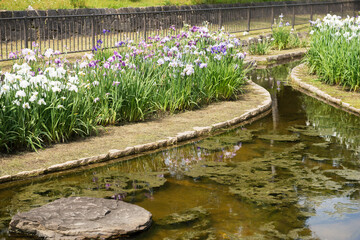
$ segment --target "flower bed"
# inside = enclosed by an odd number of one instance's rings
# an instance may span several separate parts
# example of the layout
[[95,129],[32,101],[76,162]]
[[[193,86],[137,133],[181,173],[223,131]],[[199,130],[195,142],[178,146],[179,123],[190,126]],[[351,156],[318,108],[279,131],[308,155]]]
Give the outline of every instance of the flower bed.
[[315,73],[319,76],[320,80],[328,84],[334,85],[335,84],[347,87],[354,91],[358,89],[360,85],[360,18],[348,17],[342,20],[339,16],[328,14],[322,21],[318,19],[312,23],[310,48],[306,57],[306,61],[310,69],[311,73]]
[[94,49],[95,54],[85,54],[81,60],[71,63],[49,48],[43,53],[38,49],[23,49],[21,53],[11,53],[15,61],[11,72],[3,73],[0,85],[0,150],[10,152],[21,148],[35,149],[54,142],[65,142],[75,137],[89,135],[97,130],[95,126],[145,120],[160,112],[173,112],[196,108],[214,101],[235,99],[241,92],[247,70],[244,66],[245,53],[241,53],[240,41],[222,32],[209,33],[207,27],[194,27],[183,30],[179,35],[150,37],[147,41],[137,43],[129,41],[117,43],[116,51],[102,48],[102,42],[100,38]]

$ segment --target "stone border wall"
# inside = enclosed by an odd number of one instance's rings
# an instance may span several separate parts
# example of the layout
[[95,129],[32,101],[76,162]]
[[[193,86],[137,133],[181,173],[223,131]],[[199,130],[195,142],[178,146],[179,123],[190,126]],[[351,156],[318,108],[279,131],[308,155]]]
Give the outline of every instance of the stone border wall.
[[314,86],[304,82],[302,80],[299,76],[301,72],[301,68],[305,66],[302,64],[293,69],[290,75],[290,77],[293,83],[300,87],[301,89],[305,90],[306,93],[311,93],[318,97],[322,100],[324,100],[334,106],[355,114],[360,115],[360,109],[354,107],[349,104],[344,102],[340,99],[333,97],[330,95],[322,91],[318,88]]

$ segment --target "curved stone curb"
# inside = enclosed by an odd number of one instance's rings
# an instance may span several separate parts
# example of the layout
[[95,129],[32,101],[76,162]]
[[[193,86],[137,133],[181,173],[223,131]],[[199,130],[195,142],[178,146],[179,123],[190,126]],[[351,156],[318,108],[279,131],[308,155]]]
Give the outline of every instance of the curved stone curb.
[[291,81],[301,88],[305,90],[314,94],[320,98],[327,101],[340,108],[356,114],[360,114],[360,109],[354,107],[349,104],[344,102],[340,99],[333,97],[330,95],[322,91],[316,87],[310,84],[303,82],[299,76],[301,69],[306,64],[300,64],[292,70],[291,75],[290,73],[290,77]]
[[300,49],[299,51],[282,54],[273,55],[269,56],[249,56],[247,62],[248,62],[252,65],[254,65],[255,62],[255,66],[258,65],[258,66],[265,65],[271,65],[277,62],[281,62],[290,60],[297,59],[302,57],[306,54],[307,50],[303,49]]
[[209,134],[211,132],[223,128],[230,127],[250,119],[264,112],[270,108],[272,101],[269,92],[265,89],[249,80],[248,83],[259,93],[259,97],[263,97],[263,102],[255,108],[249,110],[240,116],[224,122],[221,122],[204,127],[194,127],[193,130],[179,133],[175,136],[153,142],[126,148],[122,150],[114,149],[109,150],[107,153],[95,156],[88,157],[70,161],[64,163],[53,165],[47,168],[20,172],[13,175],[5,175],[0,177],[0,183],[21,180],[42,175],[71,169],[95,163],[99,163],[113,159],[129,156],[140,153],[174,145],[180,142],[185,141]]
[[306,53],[306,50],[300,50],[300,51],[284,54],[280,54],[267,57],[266,56],[266,61],[270,62],[275,61],[281,61],[290,59],[299,58],[303,57]]

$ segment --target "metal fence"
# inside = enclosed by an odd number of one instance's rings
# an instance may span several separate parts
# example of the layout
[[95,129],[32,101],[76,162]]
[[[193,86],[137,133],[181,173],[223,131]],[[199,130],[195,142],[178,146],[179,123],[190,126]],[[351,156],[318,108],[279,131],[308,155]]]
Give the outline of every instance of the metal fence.
[[112,14],[49,16],[0,18],[0,61],[9,60],[9,53],[19,51],[24,48],[32,48],[36,45],[42,50],[49,48],[69,53],[90,51],[98,44],[99,38],[103,42],[101,47],[114,47],[117,42],[129,40],[139,41],[155,34],[169,34],[171,26],[175,26],[177,34],[185,24],[194,25],[200,25],[207,21],[211,31],[224,27],[225,31],[232,33],[271,28],[274,21],[280,14],[284,14],[284,20],[288,22],[293,26],[307,23],[311,20],[321,17],[328,13],[344,16],[357,14],[359,4],[356,0],[339,2],[331,2],[267,4],[256,6],[244,6],[221,8],[157,11]]

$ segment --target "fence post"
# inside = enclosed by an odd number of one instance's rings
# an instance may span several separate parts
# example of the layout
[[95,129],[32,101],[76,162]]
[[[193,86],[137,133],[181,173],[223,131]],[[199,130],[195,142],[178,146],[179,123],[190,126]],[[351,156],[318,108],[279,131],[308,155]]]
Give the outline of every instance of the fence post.
[[24,18],[24,38],[25,48],[28,48],[28,20],[26,15]]
[[273,29],[274,19],[274,8],[272,5],[271,10],[271,29]]
[[147,23],[146,25],[147,17],[145,12],[143,17],[144,31],[143,29],[144,33],[144,41],[146,41],[147,33],[146,35],[147,29]]
[[220,8],[218,14],[219,29],[223,28],[222,27],[222,13]]
[[295,24],[295,6],[293,6],[293,13],[292,24],[292,28],[294,28]]
[[341,15],[340,15],[343,19],[343,2],[341,2],[340,7]]
[[310,14],[310,20],[313,21],[313,6],[311,3]]
[[251,9],[252,8],[248,7],[248,10],[247,19],[248,17],[247,22],[247,31],[250,32],[250,28],[251,16]]
[[95,17],[93,13],[92,15],[92,50],[94,53],[95,44],[96,46],[95,42],[96,44],[95,35],[96,35],[95,28]]

